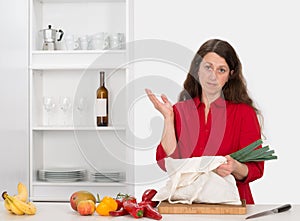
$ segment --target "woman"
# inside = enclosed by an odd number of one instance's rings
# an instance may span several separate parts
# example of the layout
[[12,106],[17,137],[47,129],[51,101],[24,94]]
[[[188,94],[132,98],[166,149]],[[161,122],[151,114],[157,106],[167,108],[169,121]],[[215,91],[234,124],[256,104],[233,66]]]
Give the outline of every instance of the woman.
[[154,94],[147,88],[146,93],[156,109],[161,112],[164,118],[164,127],[161,141],[157,148],[156,157],[158,164],[165,171],[164,158],[168,157],[177,158],[184,158],[205,156],[221,155],[226,157],[227,163],[218,167],[215,172],[223,177],[231,174],[235,177],[241,200],[245,199],[247,204],[254,204],[254,202],[250,188],[249,183],[263,176],[264,166],[264,162],[253,162],[241,163],[230,157],[230,154],[240,149],[261,138],[260,126],[257,118],[258,110],[254,107],[252,99],[248,96],[246,85],[242,73],[242,67],[239,59],[234,49],[228,42],[217,39],[212,39],[204,43],[197,52],[191,64],[190,69],[184,84],[184,90],[180,93],[179,102],[172,106],[165,95],[161,96],[162,102],[156,98]]

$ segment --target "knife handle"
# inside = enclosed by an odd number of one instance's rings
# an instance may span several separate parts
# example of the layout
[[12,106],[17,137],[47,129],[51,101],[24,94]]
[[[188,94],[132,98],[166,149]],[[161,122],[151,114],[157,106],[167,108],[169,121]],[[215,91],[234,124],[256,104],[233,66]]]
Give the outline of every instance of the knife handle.
[[288,210],[291,209],[291,204],[286,204],[281,206],[277,208],[276,208],[278,213],[280,213]]

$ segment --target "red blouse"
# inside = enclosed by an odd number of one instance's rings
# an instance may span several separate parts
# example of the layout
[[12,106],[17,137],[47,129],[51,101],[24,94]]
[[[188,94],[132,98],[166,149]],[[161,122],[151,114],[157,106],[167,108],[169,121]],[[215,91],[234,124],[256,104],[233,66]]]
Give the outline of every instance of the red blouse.
[[[240,149],[261,138],[260,126],[255,111],[251,106],[244,104],[235,104],[220,98],[210,104],[210,110],[207,117],[207,122],[205,122],[205,104],[201,102],[199,98],[195,98],[186,101],[182,101],[177,103],[173,106],[174,114],[175,131],[177,140],[177,147],[170,157],[175,158],[184,158],[219,155],[223,156],[228,155]],[[264,162],[250,162],[245,164],[248,166],[248,176],[242,181],[236,181],[241,200],[245,199],[247,204],[254,204],[253,198],[250,188],[249,183],[263,176]],[[167,156],[161,144],[159,144],[156,153],[156,159],[159,166],[165,171],[164,160]]]

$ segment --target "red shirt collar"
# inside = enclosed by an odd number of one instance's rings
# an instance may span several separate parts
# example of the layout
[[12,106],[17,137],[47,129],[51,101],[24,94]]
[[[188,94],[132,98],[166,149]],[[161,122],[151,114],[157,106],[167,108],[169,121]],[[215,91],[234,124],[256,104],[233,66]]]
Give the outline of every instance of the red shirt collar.
[[[213,103],[212,101],[211,106],[213,105],[214,107],[218,107],[223,108],[221,107],[226,107],[226,100],[224,98],[221,97],[217,98]],[[204,105],[204,106],[206,105],[202,102],[201,101],[199,97],[195,97],[194,99],[193,97],[194,102],[198,109],[201,106],[199,105]]]

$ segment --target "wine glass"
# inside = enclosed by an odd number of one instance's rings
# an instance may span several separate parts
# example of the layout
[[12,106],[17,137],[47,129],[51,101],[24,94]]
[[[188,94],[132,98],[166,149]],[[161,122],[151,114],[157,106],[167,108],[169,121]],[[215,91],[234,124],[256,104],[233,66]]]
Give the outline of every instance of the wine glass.
[[81,97],[78,102],[77,106],[77,110],[82,112],[83,111],[87,108],[87,101],[85,97]]
[[60,100],[60,108],[63,112],[64,114],[64,125],[66,125],[66,121],[67,121],[66,119],[68,114],[67,113],[70,109],[72,104],[71,103],[71,99],[68,97],[61,97]]
[[79,124],[82,125],[82,122],[80,121],[84,120],[82,118],[84,117],[83,113],[84,115],[84,111],[86,111],[87,107],[87,99],[84,97],[80,97],[77,103],[77,107],[76,108],[79,113]]
[[53,99],[52,97],[44,96],[43,99],[43,104],[45,111],[46,109],[47,115],[47,125],[50,125],[50,119],[49,114],[50,116],[50,111],[51,111],[55,108],[55,104]]

